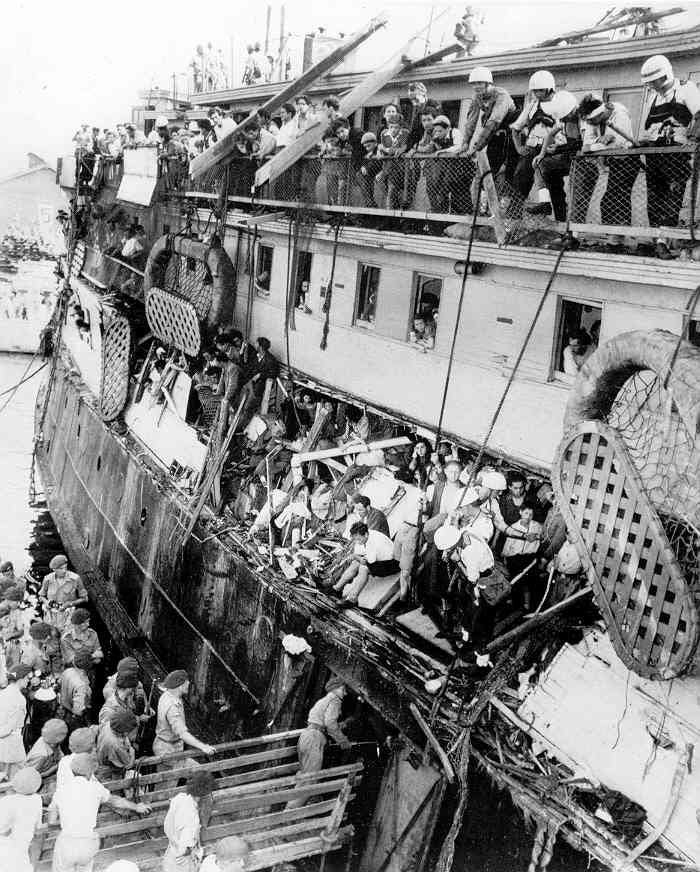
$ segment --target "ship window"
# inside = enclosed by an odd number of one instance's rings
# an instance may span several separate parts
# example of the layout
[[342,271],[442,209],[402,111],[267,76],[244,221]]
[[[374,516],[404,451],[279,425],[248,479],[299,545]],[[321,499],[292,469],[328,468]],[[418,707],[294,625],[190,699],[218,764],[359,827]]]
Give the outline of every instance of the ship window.
[[433,348],[435,343],[435,336],[437,328],[439,309],[442,287],[442,279],[434,276],[417,273],[414,275],[413,294],[413,305],[412,320],[409,329],[409,341],[419,344],[425,348]]
[[700,319],[690,319],[687,324],[687,338],[690,343],[697,347],[700,347]]
[[256,295],[262,297],[269,297],[273,255],[273,246],[259,245],[256,266],[256,274],[255,285]]
[[[555,375],[575,376],[575,361],[565,362],[565,350],[576,333],[580,333],[579,345],[583,347],[587,342],[587,349],[582,354],[587,356],[597,347],[602,315],[602,307],[596,304],[560,299],[560,309],[558,323],[558,330],[553,367]],[[581,360],[581,352],[576,359]]]
[[309,307],[309,293],[311,277],[312,259],[312,253],[305,251],[298,251],[297,256],[297,263],[294,286],[295,294],[295,307],[302,309]]
[[357,300],[355,314],[355,325],[367,327],[374,324],[375,319],[381,269],[379,267],[363,264],[358,264],[358,281]]

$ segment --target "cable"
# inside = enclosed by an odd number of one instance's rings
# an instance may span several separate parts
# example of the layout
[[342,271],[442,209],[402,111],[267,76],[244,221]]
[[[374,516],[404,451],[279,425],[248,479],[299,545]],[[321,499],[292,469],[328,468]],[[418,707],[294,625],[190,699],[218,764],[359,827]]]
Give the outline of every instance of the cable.
[[327,346],[327,342],[330,326],[330,314],[332,295],[332,291],[334,280],[337,253],[339,237],[344,221],[344,213],[335,224],[334,233],[334,240],[332,254],[331,269],[322,310],[325,314],[322,336],[320,347],[321,350],[326,350]]
[[0,397],[4,396],[9,393],[11,393],[11,395],[8,399],[0,408],[0,414],[4,411],[14,398],[19,387],[31,379],[48,365],[48,361],[42,364],[39,368],[27,376],[26,371],[21,380],[11,387],[0,393]]

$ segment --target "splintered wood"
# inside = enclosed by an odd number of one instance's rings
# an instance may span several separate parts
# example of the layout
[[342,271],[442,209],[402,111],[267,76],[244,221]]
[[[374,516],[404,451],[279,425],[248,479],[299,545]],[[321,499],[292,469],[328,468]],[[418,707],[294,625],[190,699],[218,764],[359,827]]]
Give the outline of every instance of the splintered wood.
[[620,437],[608,425],[594,421],[580,424],[565,436],[555,457],[552,480],[567,526],[576,532],[577,546],[618,655],[630,669],[646,677],[670,678],[681,673],[693,655],[698,637],[698,614],[692,595],[655,509]]
[[[336,850],[348,841],[353,831],[345,819],[345,807],[363,768],[360,762],[300,775],[296,744],[301,729],[216,745],[216,757],[212,760],[195,751],[143,759],[138,762],[138,776],[105,783],[109,791],[150,804],[152,813],[142,818],[134,817],[127,820],[104,806],[98,817],[96,833],[101,839],[101,849],[95,860],[95,872],[106,869],[113,860],[124,859],[137,863],[142,872],[158,871],[168,843],[163,831],[163,824],[171,798],[184,788],[171,785],[173,781],[186,780],[192,773],[192,758],[199,758],[201,769],[211,771],[215,779],[212,817],[200,836],[206,853],[211,853],[217,840],[227,836],[240,835],[249,842],[252,850],[245,869],[256,870]],[[43,827],[44,845],[37,872],[49,872],[58,829]],[[302,800],[305,804],[298,808],[285,808],[289,800]],[[157,770],[157,766],[164,761],[174,768]]]

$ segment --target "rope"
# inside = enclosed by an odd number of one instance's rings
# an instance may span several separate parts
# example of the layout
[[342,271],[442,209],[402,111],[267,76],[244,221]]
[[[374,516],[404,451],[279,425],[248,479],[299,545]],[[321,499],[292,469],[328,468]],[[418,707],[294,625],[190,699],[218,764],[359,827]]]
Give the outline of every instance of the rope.
[[447,371],[444,384],[435,442],[436,447],[439,444],[443,423],[456,346],[468,275],[478,214],[478,206],[483,184],[483,176],[480,175],[477,189],[476,202],[474,209],[463,275],[457,312],[454,325]]
[[42,365],[28,376],[26,374],[36,356],[36,354],[30,361],[20,381],[13,386],[0,393],[0,397],[4,396],[9,393],[11,393],[11,395],[0,408],[0,414],[7,408],[14,398],[20,386],[21,386],[36,375],[48,365],[48,361],[43,363]]
[[325,314],[322,336],[320,347],[321,350],[326,350],[330,324],[330,313],[337,253],[339,238],[344,219],[343,214],[335,224],[334,231],[334,237],[330,275],[327,286],[326,293],[322,310]]

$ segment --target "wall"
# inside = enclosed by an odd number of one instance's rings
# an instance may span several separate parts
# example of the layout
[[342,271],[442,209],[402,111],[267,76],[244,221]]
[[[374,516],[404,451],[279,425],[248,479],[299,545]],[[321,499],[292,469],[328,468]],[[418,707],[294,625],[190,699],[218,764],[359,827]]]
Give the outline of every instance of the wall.
[[[309,301],[312,314],[294,312],[295,328],[289,331],[290,365],[316,379],[433,428],[438,422],[461,284],[452,259],[342,244],[337,253],[327,350],[319,349],[323,327],[320,288],[329,278],[332,243],[314,238],[306,247],[314,254]],[[510,393],[489,442],[490,447],[535,467],[548,468],[559,438],[570,385],[553,376],[553,356],[559,330],[559,311],[561,298],[602,305],[602,339],[632,329],[663,329],[680,332],[688,291],[560,274],[539,316]],[[467,283],[442,429],[477,444],[483,439],[546,286],[548,272],[487,264],[481,275],[470,275]],[[271,339],[274,352],[285,362],[284,307],[287,272],[286,237],[263,230],[261,241],[274,247],[270,297],[253,302],[252,336],[264,335]],[[413,274],[419,271],[444,278],[435,350],[424,353],[406,341],[412,304]],[[382,267],[376,321],[372,328],[353,327],[358,261]],[[246,300],[243,293],[238,299],[237,321],[244,324]],[[239,287],[247,287],[246,275],[240,277]]]
[[17,225],[21,235],[43,238],[62,251],[64,247],[62,234],[58,230],[55,218],[58,209],[67,208],[67,200],[55,182],[55,171],[48,166],[0,182],[0,237],[8,232],[13,225]]

